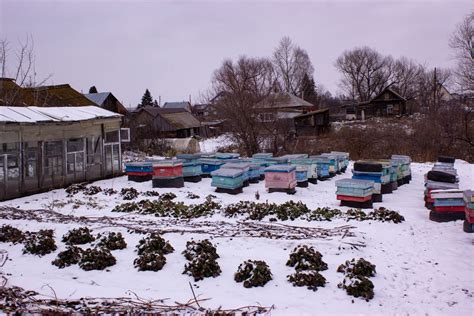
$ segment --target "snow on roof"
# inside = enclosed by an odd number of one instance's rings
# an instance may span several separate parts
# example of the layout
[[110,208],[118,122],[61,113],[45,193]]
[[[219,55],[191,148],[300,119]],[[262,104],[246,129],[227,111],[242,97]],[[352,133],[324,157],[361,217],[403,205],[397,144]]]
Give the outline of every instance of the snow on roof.
[[63,107],[38,107],[34,106],[26,107],[22,107],[0,106],[0,122],[30,123],[49,122],[62,122],[81,121],[102,118],[120,117],[121,115],[101,108],[96,106]]

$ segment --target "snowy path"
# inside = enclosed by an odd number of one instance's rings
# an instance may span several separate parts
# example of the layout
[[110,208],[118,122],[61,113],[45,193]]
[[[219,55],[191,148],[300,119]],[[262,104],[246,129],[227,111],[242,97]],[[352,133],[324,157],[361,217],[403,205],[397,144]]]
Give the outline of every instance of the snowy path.
[[[400,212],[407,220],[400,224],[335,220],[331,222],[308,222],[300,220],[284,224],[329,228],[351,224],[358,239],[366,243],[368,247],[354,249],[342,243],[339,237],[328,240],[279,240],[246,237],[213,239],[220,257],[218,261],[223,273],[218,277],[196,282],[196,294],[212,299],[203,304],[209,307],[223,306],[229,308],[259,303],[265,306],[275,305],[274,315],[351,314],[387,314],[472,315],[474,308],[474,235],[462,232],[462,222],[436,223],[429,221],[423,201],[423,175],[433,165],[414,163],[412,167],[414,181],[389,195],[384,195],[384,202],[377,204]],[[7,262],[2,271],[8,274],[9,283],[46,294],[52,294],[45,284],[53,287],[58,296],[64,298],[77,298],[85,296],[127,296],[128,289],[145,298],[168,298],[172,301],[186,301],[191,297],[188,282],[193,280],[182,272],[185,260],[181,254],[187,240],[207,238],[205,234],[181,234],[171,233],[164,235],[177,251],[167,256],[167,263],[160,272],[138,272],[132,265],[136,256],[134,249],[142,235],[129,233],[123,228],[106,229],[91,226],[95,233],[102,231],[122,231],[129,246],[125,250],[113,251],[118,263],[108,271],[83,271],[75,265],[61,270],[49,264],[65,246],[59,241],[65,232],[81,225],[15,220],[2,220],[0,224],[10,224],[24,230],[38,230],[42,228],[55,228],[58,249],[55,253],[41,257],[21,254],[22,245],[0,244],[0,248],[8,250],[11,261]],[[304,202],[311,208],[322,206],[339,207],[335,195],[334,179],[299,190],[294,196],[278,193],[267,194],[262,183],[245,188],[243,194],[235,196],[216,194],[210,186],[210,178],[197,184],[187,183],[185,188],[173,191],[179,200],[189,204],[203,201],[206,195],[214,194],[225,204],[246,200],[254,201],[256,190],[261,194],[260,200],[279,203],[291,200]],[[309,244],[322,253],[330,269],[322,273],[329,283],[315,292],[292,286],[285,278],[293,270],[285,265],[291,250],[298,244]],[[338,265],[354,257],[363,257],[377,265],[377,274],[372,280],[375,286],[375,298],[368,302],[348,296],[336,286],[342,279],[342,274],[335,272]],[[154,217],[110,212],[115,205],[123,202],[118,195],[110,197],[100,194],[90,199],[101,208],[83,205],[74,210],[71,204],[53,207],[55,211],[76,216],[112,216],[121,220],[138,219],[156,221],[157,226],[166,225],[173,227],[170,223]],[[237,267],[245,259],[261,259],[268,263],[275,278],[263,288],[246,289],[232,279]],[[51,206],[53,200],[67,200],[64,189],[0,203],[0,206],[11,206],[26,209],[36,209]],[[96,182],[97,186],[119,188],[132,186],[141,191],[152,190],[150,183],[131,183],[123,177]],[[461,189],[474,188],[474,165],[457,160],[456,167],[461,176]],[[223,221],[234,225],[237,220],[216,215],[206,221]],[[197,200],[187,200],[187,192],[198,194],[201,198]],[[160,193],[172,191],[168,189],[159,189]]]

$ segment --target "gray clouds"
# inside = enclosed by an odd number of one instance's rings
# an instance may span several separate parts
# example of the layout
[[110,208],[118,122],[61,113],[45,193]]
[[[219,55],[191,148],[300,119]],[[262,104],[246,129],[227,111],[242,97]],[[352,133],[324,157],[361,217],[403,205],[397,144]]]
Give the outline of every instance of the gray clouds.
[[451,52],[448,45],[448,39],[455,26],[473,7],[470,1],[368,1],[266,2],[194,2],[86,1],[0,1],[0,37],[8,39],[12,43],[28,34],[33,34],[37,59],[37,71],[40,77],[53,72],[52,84],[69,83],[76,89],[87,91],[91,85],[96,85],[99,91],[111,91],[127,105],[137,105],[146,87],[156,99],[160,94],[163,101],[180,101],[192,94],[194,101],[208,86],[213,72],[225,58],[236,58],[240,55],[259,56],[270,56],[281,37],[286,35],[307,51],[315,67],[315,80],[336,93],[339,76],[334,66],[335,59],[345,50],[365,45],[395,57],[406,56],[431,66],[445,67],[452,65]]

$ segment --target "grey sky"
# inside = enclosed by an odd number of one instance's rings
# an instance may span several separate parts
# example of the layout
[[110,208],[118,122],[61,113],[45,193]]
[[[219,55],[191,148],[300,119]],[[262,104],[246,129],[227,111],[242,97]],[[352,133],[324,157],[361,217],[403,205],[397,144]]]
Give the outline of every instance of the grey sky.
[[449,35],[468,12],[474,9],[473,1],[315,1],[309,2],[281,1],[277,2],[265,1],[259,3],[232,1],[199,2],[119,1],[0,1],[0,37],[8,39],[13,47],[17,40],[31,33],[35,42],[38,77],[53,73],[51,84],[69,83],[78,90],[86,92],[91,85],[96,85],[99,91],[111,91],[127,106],[136,106],[146,87],[157,100],[160,94],[162,102],[184,100],[191,94],[194,102],[209,85],[212,74],[225,58],[236,58],[240,55],[257,56],[270,56],[281,37],[288,35],[296,43],[307,50],[315,68],[315,79],[333,93],[338,91],[339,74],[334,67],[334,61],[344,50],[365,45],[395,57],[406,56],[431,66],[446,67],[452,65],[452,53],[448,46]]

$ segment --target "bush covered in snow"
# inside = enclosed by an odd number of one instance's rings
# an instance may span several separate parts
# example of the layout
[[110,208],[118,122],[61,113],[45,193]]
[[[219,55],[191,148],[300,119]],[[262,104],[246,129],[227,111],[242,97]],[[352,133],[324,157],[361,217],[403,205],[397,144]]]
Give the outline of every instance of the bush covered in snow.
[[327,270],[328,268],[327,264],[322,260],[322,255],[319,251],[315,251],[313,247],[309,247],[305,245],[300,245],[295,248],[290,255],[288,260],[286,264],[288,266],[294,267],[298,271],[308,270],[321,271]]
[[82,249],[76,246],[68,246],[65,251],[59,252],[57,258],[51,262],[51,263],[59,268],[63,268],[74,264],[78,264],[82,257],[83,251]]
[[28,233],[24,246],[23,251],[24,254],[28,253],[41,256],[54,252],[57,248],[54,238],[54,234],[53,230],[41,230],[34,233]]
[[246,288],[255,287],[262,287],[272,279],[272,274],[269,267],[265,261],[255,260],[248,260],[240,264],[234,276],[235,282],[243,282],[243,286]]
[[79,261],[79,265],[82,269],[87,271],[94,270],[103,270],[108,267],[112,266],[116,264],[116,259],[111,253],[108,249],[102,248],[88,248],[83,252],[81,260]]
[[135,188],[131,187],[127,188],[122,188],[121,193],[120,193],[123,199],[126,200],[133,200],[137,198],[139,194],[139,193]]
[[374,286],[372,282],[368,278],[376,275],[376,266],[368,261],[362,258],[361,258],[356,261],[354,257],[353,259],[342,264],[337,268],[337,271],[346,274],[342,282],[338,284],[338,287],[346,290],[347,294],[356,297],[362,297],[368,301],[374,297]]
[[62,237],[62,241],[67,244],[71,245],[86,244],[91,242],[95,240],[95,238],[91,233],[92,231],[87,227],[81,227],[79,228],[70,230]]
[[124,249],[128,246],[124,238],[121,233],[109,232],[108,235],[102,236],[99,233],[98,238],[100,238],[98,245],[98,246],[106,248],[110,250],[117,250]]
[[0,242],[10,242],[14,244],[23,242],[25,238],[25,234],[20,230],[12,226],[8,225],[3,225],[0,229]]
[[187,274],[194,277],[194,281],[198,281],[208,277],[217,277],[221,272],[220,266],[216,260],[219,256],[217,253],[216,248],[208,239],[196,242],[197,241],[188,241],[186,245],[186,249],[182,253],[189,262],[185,265],[184,269],[183,274]]
[[158,234],[152,233],[147,237],[140,240],[137,246],[137,252],[139,256],[134,260],[134,266],[140,271],[156,271],[161,270],[166,263],[166,259],[164,255],[174,252],[174,248]]
[[138,256],[134,261],[134,266],[140,271],[157,271],[161,270],[166,263],[166,259],[163,253],[155,252],[145,252]]
[[376,266],[363,258],[358,259],[357,262],[354,257],[353,259],[342,264],[337,268],[337,272],[347,274],[349,273],[366,277],[370,277],[375,276],[376,272]]
[[317,271],[313,271],[298,271],[293,274],[288,275],[288,281],[297,287],[302,287],[306,286],[310,290],[316,291],[318,287],[325,287],[326,279]]
[[338,284],[338,287],[346,290],[347,294],[355,297],[359,297],[364,298],[367,302],[374,297],[374,286],[372,282],[367,278],[363,276],[348,274],[341,283]]

